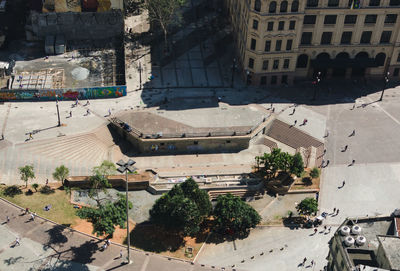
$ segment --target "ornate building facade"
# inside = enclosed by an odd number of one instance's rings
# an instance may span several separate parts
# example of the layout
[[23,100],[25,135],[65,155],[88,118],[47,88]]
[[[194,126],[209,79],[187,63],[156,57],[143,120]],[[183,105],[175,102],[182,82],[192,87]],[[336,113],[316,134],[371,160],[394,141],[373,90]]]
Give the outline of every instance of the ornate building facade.
[[248,83],[255,85],[270,85],[291,84],[296,80],[313,79],[319,71],[322,77],[329,78],[339,78],[366,77],[382,78],[390,71],[390,76],[399,78],[400,64],[400,0],[266,0],[225,0],[225,4],[228,11],[233,30],[237,60]]

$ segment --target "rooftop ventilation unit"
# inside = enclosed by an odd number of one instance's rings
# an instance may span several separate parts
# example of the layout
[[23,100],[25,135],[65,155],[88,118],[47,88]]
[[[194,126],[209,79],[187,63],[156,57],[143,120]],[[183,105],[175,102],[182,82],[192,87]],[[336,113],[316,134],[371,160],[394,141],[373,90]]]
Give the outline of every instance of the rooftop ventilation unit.
[[347,226],[342,226],[340,229],[340,231],[341,235],[346,236],[348,236],[350,233],[350,228]]
[[361,233],[361,227],[357,225],[354,225],[352,228],[351,233],[352,231],[352,234],[356,235],[360,235]]
[[355,241],[353,237],[349,236],[347,236],[344,240],[344,242],[345,246],[350,247],[354,245]]
[[361,246],[365,244],[366,242],[366,238],[364,236],[360,235],[358,236],[357,236],[356,240],[356,244],[359,246]]

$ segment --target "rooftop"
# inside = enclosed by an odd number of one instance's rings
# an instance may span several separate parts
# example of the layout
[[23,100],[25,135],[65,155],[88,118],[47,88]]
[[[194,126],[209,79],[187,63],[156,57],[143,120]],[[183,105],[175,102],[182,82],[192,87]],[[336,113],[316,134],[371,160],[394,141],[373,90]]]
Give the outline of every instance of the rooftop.
[[400,270],[400,238],[396,236],[378,236],[377,238],[381,244],[387,258],[390,264],[392,270]]

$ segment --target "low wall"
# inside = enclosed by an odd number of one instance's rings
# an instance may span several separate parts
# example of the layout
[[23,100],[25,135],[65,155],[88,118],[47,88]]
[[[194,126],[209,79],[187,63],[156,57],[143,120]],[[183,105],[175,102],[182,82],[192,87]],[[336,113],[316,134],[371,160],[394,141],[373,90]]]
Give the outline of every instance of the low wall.
[[57,100],[65,100],[86,99],[109,98],[115,98],[119,97],[126,96],[127,92],[127,86],[109,86],[107,87],[91,87],[85,88],[63,89],[56,89],[24,90],[10,89],[0,90],[0,101],[21,100],[44,100],[42,101],[54,100],[56,99],[56,95],[58,95]]
[[[128,175],[128,190],[146,190],[149,186],[150,181],[155,177],[150,172],[146,171],[141,173]],[[89,180],[90,176],[74,176],[66,178],[65,185],[71,187],[76,187],[85,189],[90,188]],[[126,186],[125,175],[112,175],[108,176],[108,180],[113,188],[118,188],[125,189]]]
[[116,130],[121,137],[130,142],[136,151],[143,154],[169,154],[192,153],[237,152],[249,148],[250,135],[242,136],[228,136],[214,137],[172,138],[144,139],[126,131],[119,125],[117,123],[111,122],[111,126]]

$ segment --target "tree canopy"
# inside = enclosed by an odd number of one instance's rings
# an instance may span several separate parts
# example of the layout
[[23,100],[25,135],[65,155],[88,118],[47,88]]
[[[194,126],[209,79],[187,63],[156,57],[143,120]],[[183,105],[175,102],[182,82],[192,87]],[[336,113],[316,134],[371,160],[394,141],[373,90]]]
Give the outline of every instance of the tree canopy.
[[26,188],[29,180],[35,178],[34,169],[33,165],[26,165],[23,167],[19,167],[20,178],[25,182]]
[[249,205],[243,201],[238,197],[231,194],[227,194],[218,196],[216,205],[214,209],[213,215],[215,220],[216,229],[222,233],[231,232],[234,234],[247,234],[250,228],[254,228],[261,220],[260,215]]
[[116,169],[115,164],[109,161],[105,160],[100,166],[94,167],[92,171],[93,175],[89,177],[89,183],[90,187],[89,192],[89,197],[95,200],[96,200],[98,206],[100,206],[101,202],[102,199],[100,199],[99,194],[100,192],[107,193],[107,188],[111,188],[111,184],[109,182],[107,177],[112,174],[116,172]]
[[296,176],[300,176],[304,170],[304,166],[303,161],[301,156],[298,152],[293,156],[286,152],[282,152],[280,148],[274,148],[271,153],[265,153],[261,156],[257,156],[256,159],[257,164],[263,166],[259,170],[266,175],[267,180],[271,180],[275,176],[278,171],[282,171],[286,172],[290,174],[295,174]]
[[[106,235],[112,236],[115,230],[115,226],[120,226],[121,228],[125,228],[126,220],[126,199],[125,195],[118,194],[119,199],[113,203],[109,201],[105,204],[99,205],[98,208],[83,207],[77,211],[77,215],[81,218],[86,219],[93,224],[93,233],[99,236]],[[132,208],[132,204],[130,201],[128,204],[130,209]]]
[[63,165],[62,165],[58,167],[57,167],[53,173],[52,175],[53,177],[54,178],[62,183],[63,187],[65,179],[69,176],[69,169]]
[[318,203],[316,199],[314,198],[309,197],[302,200],[296,207],[297,210],[300,214],[309,215],[316,213],[318,210]]
[[210,214],[212,207],[207,192],[199,189],[198,185],[193,179],[189,178],[183,183],[175,186],[167,193],[157,200],[150,211],[150,221],[164,227],[169,230],[173,230],[184,234],[185,235],[193,235],[200,231],[200,225],[206,217]]

